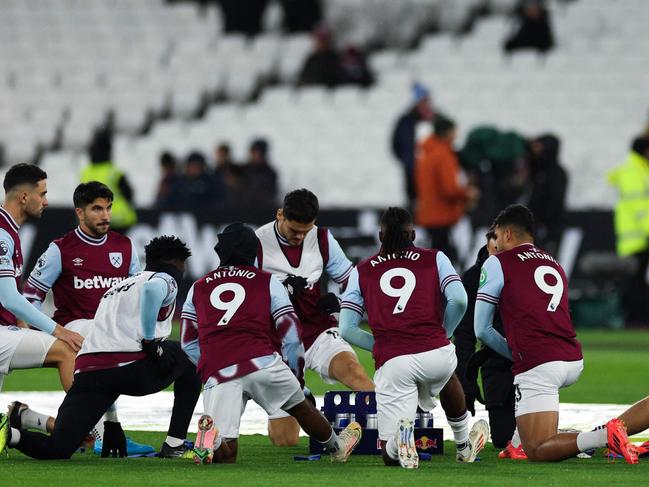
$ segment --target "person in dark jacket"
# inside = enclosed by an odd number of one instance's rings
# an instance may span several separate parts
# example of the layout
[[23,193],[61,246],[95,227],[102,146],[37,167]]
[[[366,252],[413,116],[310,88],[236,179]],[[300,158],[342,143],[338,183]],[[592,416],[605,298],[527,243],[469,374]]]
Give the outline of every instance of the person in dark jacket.
[[313,36],[315,45],[315,49],[307,58],[299,76],[298,85],[302,86],[313,85],[319,85],[331,88],[340,84],[342,80],[341,63],[340,57],[334,46],[331,33],[329,30],[322,28],[315,31]]
[[[476,297],[480,281],[481,267],[488,257],[496,253],[495,240],[495,233],[491,230],[486,234],[487,242],[480,250],[475,264],[463,273],[462,278],[468,297],[468,306],[464,317],[454,332],[456,352],[458,363],[456,372],[465,392],[467,409],[475,416],[475,399],[484,404],[488,411],[492,442],[496,448],[504,448],[512,437],[516,426],[514,411],[514,395],[513,376],[511,372],[512,362],[508,360],[486,347],[476,352],[476,340],[473,321]],[[477,382],[479,369],[482,368],[482,382],[484,393],[484,400]],[[502,322],[496,313],[494,320],[494,327],[502,332]]]
[[244,167],[242,188],[240,204],[246,207],[262,209],[275,208],[277,201],[277,174],[274,168],[270,165],[268,153],[269,152],[268,143],[265,139],[256,139],[250,145],[248,162]]
[[516,9],[514,14],[518,19],[518,27],[516,31],[505,43],[504,48],[506,53],[510,53],[515,50],[526,49],[534,49],[544,53],[553,48],[554,44],[554,38],[550,20],[549,12],[544,6],[542,0],[522,0]]
[[568,183],[568,177],[566,172],[559,162],[560,141],[555,135],[547,134],[534,139],[530,145],[529,167],[530,173],[531,191],[530,198],[527,205],[534,214],[537,227],[537,241],[539,246],[550,251],[556,251],[563,227],[563,218],[565,211],[565,200]]
[[393,154],[399,161],[403,167],[406,186],[406,191],[409,202],[409,207],[413,206],[416,196],[414,176],[416,137],[416,126],[421,121],[432,121],[434,117],[434,113],[429,90],[419,83],[414,83],[412,90],[412,104],[407,111],[400,116],[393,131],[391,144]]

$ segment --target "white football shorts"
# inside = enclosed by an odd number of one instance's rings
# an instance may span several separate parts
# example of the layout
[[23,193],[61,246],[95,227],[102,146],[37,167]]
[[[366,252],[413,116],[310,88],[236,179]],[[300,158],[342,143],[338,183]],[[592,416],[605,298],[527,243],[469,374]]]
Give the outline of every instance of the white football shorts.
[[80,334],[85,338],[86,338],[91,330],[94,323],[94,319],[78,319],[70,322],[65,325],[65,328]]
[[427,391],[432,395],[437,395],[446,384],[453,374],[457,365],[454,344],[449,344],[440,348],[416,354],[394,357],[383,364],[375,373],[374,377],[376,398],[379,439],[386,441],[394,436],[399,419],[408,418],[414,421],[419,400],[419,391]]
[[282,360],[279,355],[275,362],[268,367],[217,385],[211,378],[206,383],[203,392],[204,415],[209,413],[223,438],[238,438],[241,418],[248,400],[252,399],[269,414],[278,410],[289,409],[304,401],[305,397],[298,381],[288,366]]
[[574,384],[578,379],[583,369],[583,360],[576,361],[552,361],[537,366],[514,377],[515,397],[515,417],[536,412],[559,411],[559,389]]
[[0,374],[6,374],[13,369],[41,368],[49,350],[56,340],[56,338],[46,333],[41,331],[23,328],[19,328],[15,326],[0,326]]

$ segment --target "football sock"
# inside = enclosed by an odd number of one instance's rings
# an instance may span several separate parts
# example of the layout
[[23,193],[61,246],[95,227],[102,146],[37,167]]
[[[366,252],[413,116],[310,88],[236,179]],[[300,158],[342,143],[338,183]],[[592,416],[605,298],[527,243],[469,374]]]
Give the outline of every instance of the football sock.
[[459,451],[466,449],[469,445],[468,438],[469,440],[469,414],[467,410],[463,415],[457,418],[451,418],[447,416],[448,423],[453,433],[457,449]]
[[116,405],[112,404],[106,411],[104,415],[104,419],[105,421],[114,422],[119,422],[117,415]]
[[15,428],[11,428],[10,434],[10,438],[8,443],[10,447],[15,447],[19,442],[21,438],[21,431]]
[[332,429],[331,435],[329,439],[323,442],[320,442],[328,452],[332,453],[338,451],[341,447],[339,438],[338,437]]
[[394,460],[398,460],[399,456],[398,451],[398,447],[396,442],[394,438],[390,438],[387,442],[386,447],[386,452],[389,457]]
[[521,444],[521,441],[519,433],[517,428],[516,428],[513,434],[511,441],[512,446],[515,448],[519,448]]
[[49,419],[49,415],[42,414],[35,411],[29,408],[23,410],[20,416],[22,422],[23,428],[30,429],[36,429],[43,432],[47,432],[47,420]]
[[590,431],[580,432],[577,437],[577,446],[580,452],[583,452],[589,450],[606,446],[607,442],[607,431],[604,427],[604,429],[597,429]]
[[165,442],[169,447],[175,448],[179,447],[184,444],[184,439],[181,439],[170,436],[167,436]]

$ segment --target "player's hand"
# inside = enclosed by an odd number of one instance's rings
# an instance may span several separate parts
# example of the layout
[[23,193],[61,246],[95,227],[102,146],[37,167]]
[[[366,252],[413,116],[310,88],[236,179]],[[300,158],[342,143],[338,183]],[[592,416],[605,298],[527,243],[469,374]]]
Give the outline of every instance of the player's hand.
[[308,284],[307,279],[301,276],[290,275],[283,282],[284,287],[286,288],[289,295],[291,299],[297,298],[304,290]]
[[104,424],[105,429],[104,431],[101,457],[104,458],[111,456],[112,457],[127,457],[126,437],[120,423],[118,422],[105,421]]
[[148,359],[154,363],[162,375],[169,373],[174,368],[175,360],[169,353],[165,353],[164,349],[160,343],[154,340],[147,340],[143,339],[141,342],[142,348]]
[[75,352],[79,351],[83,343],[84,339],[82,335],[73,331],[66,329],[60,325],[57,325],[53,334],[54,337],[68,344]]
[[326,313],[331,314],[340,312],[340,300],[336,295],[332,293],[328,293],[320,298],[318,302],[318,307],[326,312]]

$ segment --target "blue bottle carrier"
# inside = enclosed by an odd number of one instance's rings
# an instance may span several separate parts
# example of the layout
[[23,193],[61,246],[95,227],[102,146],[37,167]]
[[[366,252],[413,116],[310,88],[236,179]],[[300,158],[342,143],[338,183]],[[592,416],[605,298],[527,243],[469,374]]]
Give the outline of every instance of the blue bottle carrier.
[[[324,406],[320,408],[324,415],[334,427],[334,432],[339,433],[347,423],[348,415],[355,414],[355,419],[363,428],[362,438],[352,454],[371,455],[381,455],[381,448],[378,433],[376,418],[376,400],[374,391],[328,391],[324,397]],[[443,455],[443,430],[439,428],[433,428],[432,414],[427,425],[415,424],[415,441],[418,453],[425,453],[437,455]],[[322,445],[311,437],[309,446],[311,455],[323,453]],[[425,413],[418,408],[418,414]],[[368,428],[368,415],[370,415],[370,423]]]

